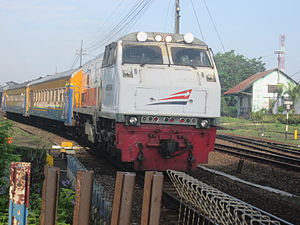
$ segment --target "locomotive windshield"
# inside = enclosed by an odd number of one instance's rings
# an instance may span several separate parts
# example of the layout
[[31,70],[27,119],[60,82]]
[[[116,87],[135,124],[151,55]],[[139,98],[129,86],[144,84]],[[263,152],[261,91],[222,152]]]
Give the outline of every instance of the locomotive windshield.
[[163,62],[161,48],[157,46],[152,46],[146,45],[148,46],[142,45],[125,45],[123,48],[123,63],[134,64],[163,64]]
[[172,58],[175,65],[191,66],[202,67],[211,67],[211,64],[207,55],[206,51],[202,49],[191,48],[175,47],[171,47]]

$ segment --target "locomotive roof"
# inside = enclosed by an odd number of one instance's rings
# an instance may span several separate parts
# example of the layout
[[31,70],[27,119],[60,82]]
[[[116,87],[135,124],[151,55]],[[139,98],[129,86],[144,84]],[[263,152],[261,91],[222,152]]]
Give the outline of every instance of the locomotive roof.
[[73,73],[77,71],[79,69],[77,68],[75,69],[73,69],[59,73],[51,75],[47,75],[47,76],[37,80],[33,81],[28,84],[29,86],[38,84],[50,81],[59,80],[65,78],[71,77]]
[[[168,35],[172,36],[172,37],[174,41],[169,43],[185,43],[184,40],[184,34],[167,33],[155,32],[145,32],[147,35],[148,36],[147,41],[151,41],[155,42],[155,41],[154,37],[157,35],[167,36]],[[128,41],[132,41],[136,42],[137,40],[137,34],[140,32],[135,32],[126,35],[119,39],[119,40]],[[194,41],[189,45],[198,45],[207,46],[204,42],[199,39],[195,37],[194,36]]]

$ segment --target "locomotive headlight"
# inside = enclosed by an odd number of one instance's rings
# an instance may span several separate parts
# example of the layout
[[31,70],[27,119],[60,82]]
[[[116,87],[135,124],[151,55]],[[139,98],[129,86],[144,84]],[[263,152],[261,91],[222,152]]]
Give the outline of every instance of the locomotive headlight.
[[123,69],[123,77],[128,78],[132,78],[133,77],[133,73],[131,69]]
[[216,82],[215,74],[209,74],[206,76],[206,80],[209,82]]
[[134,126],[138,125],[138,118],[136,117],[130,117],[129,120],[130,125]]
[[190,44],[191,43],[194,41],[194,37],[193,34],[189,33],[186,33],[184,36],[184,40],[185,42]]
[[201,120],[200,125],[202,128],[208,128],[209,126],[209,121],[207,120]]
[[162,35],[158,34],[155,36],[155,41],[160,42],[164,39],[163,38]]
[[174,38],[170,35],[167,35],[165,38],[166,43],[167,42],[171,42],[173,39]]
[[142,42],[146,41],[148,37],[146,33],[144,32],[139,32],[137,35],[137,40],[141,42]]

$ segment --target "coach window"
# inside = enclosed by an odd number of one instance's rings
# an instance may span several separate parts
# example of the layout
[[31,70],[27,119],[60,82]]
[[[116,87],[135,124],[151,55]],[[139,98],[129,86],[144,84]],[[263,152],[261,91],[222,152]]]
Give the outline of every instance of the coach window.
[[116,58],[116,44],[115,42],[105,47],[105,51],[102,63],[102,67],[107,67],[112,65],[115,64]]
[[43,91],[43,101],[46,102],[46,91]]
[[60,89],[58,89],[57,92],[57,100],[59,103],[60,99]]

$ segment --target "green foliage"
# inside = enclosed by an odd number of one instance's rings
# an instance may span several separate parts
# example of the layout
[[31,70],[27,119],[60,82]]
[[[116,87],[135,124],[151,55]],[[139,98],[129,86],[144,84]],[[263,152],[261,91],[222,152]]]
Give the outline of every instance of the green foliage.
[[[74,204],[75,193],[73,190],[65,188],[61,188],[60,191],[59,195],[58,212],[58,224],[61,225],[68,225],[72,224]],[[31,193],[30,196],[30,206],[28,212],[28,225],[36,225],[40,223],[41,205],[41,194]],[[8,209],[9,205],[8,204],[9,201],[8,196],[8,192],[7,194],[1,195],[0,196],[0,225],[4,224],[6,225],[8,222]]]
[[284,106],[279,106],[277,110],[278,114],[283,114],[283,113],[285,110]]
[[64,224],[72,224],[73,216],[73,212],[75,201],[75,193],[73,190],[65,188],[61,188],[59,196],[58,206],[59,204],[58,215],[58,220],[59,224],[63,225]]
[[13,148],[13,152],[21,156],[21,161],[26,162],[30,162],[31,164],[31,187],[32,187],[36,184],[41,183],[44,177],[43,171],[44,167],[46,164],[46,158],[47,150],[45,149],[38,149],[20,146],[14,146]]
[[6,120],[1,120],[0,123],[0,144],[6,144],[6,140],[12,133],[12,123],[10,121]]
[[296,98],[300,96],[300,86],[299,84],[297,85],[293,83],[289,82],[284,88],[284,94],[287,94],[292,101],[295,102]]
[[[17,155],[13,154],[13,149],[11,145],[7,143],[7,138],[11,136],[12,130],[12,123],[6,120],[2,120],[1,122],[0,120],[0,155],[1,153],[0,162],[0,178],[9,176],[9,170],[10,162],[14,161],[18,161],[20,157]],[[3,180],[2,178],[0,182],[0,187],[4,185]]]
[[262,109],[260,110],[255,112],[251,112],[250,117],[251,119],[258,122],[263,120],[263,117],[268,113],[266,109]]
[[236,102],[235,98],[232,96],[225,96],[227,97],[222,96],[221,99],[221,115],[224,116],[236,117],[237,113],[237,107],[235,106]]
[[[289,115],[288,124],[292,124],[296,125],[300,124],[300,115],[292,114],[293,115]],[[286,115],[282,115],[278,116],[278,121],[283,124],[286,124]]]
[[222,93],[228,90],[255,73],[265,71],[265,63],[261,62],[261,58],[255,59],[257,58],[249,59],[244,56],[240,54],[236,54],[234,50],[231,51],[223,53],[219,53],[215,55],[215,60],[217,67],[220,79],[222,89]]

